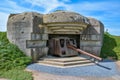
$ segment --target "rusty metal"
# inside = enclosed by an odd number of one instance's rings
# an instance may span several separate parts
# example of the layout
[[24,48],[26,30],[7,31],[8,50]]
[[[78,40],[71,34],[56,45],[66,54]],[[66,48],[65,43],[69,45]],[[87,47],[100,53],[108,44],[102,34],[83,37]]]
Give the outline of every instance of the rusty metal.
[[[52,38],[50,41],[49,39],[49,50],[50,54],[62,57],[69,56],[77,56],[78,54],[79,53],[73,50],[69,49],[68,49],[66,45],[67,41],[69,41],[72,45],[76,46],[77,45],[75,41],[74,40],[74,39],[66,37],[60,37],[56,38]],[[72,40],[72,41],[71,42],[71,40]]]
[[55,52],[56,56],[58,53],[60,56],[60,49],[58,48],[60,48],[59,44],[59,40],[56,40],[55,43]]
[[89,56],[101,61],[103,59],[99,57],[89,53],[75,47],[75,46],[68,44],[67,43],[67,47],[78,52]]

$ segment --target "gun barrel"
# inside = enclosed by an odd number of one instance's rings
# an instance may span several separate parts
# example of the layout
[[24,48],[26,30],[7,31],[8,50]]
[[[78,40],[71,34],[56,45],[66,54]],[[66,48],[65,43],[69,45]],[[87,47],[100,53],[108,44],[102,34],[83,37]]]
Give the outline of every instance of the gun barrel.
[[80,49],[79,49],[72,45],[68,44],[67,47],[78,52],[89,56],[101,61],[103,59],[99,57],[89,53]]

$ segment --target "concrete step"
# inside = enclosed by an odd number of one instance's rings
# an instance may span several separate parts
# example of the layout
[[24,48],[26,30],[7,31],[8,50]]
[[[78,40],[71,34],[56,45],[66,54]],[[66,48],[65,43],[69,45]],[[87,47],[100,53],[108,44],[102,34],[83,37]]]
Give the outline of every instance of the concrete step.
[[72,66],[76,66],[80,65],[78,66],[92,65],[93,63],[89,60],[85,58],[81,57],[70,57],[66,58],[46,58],[43,60],[37,62],[40,64],[45,64],[43,65],[47,64],[45,65],[58,66],[65,67]]
[[79,61],[69,62],[61,62],[49,61],[41,61],[40,63],[48,64],[53,65],[64,66],[77,65],[82,64],[91,63],[91,61],[87,60],[83,61]]
[[81,57],[70,57],[68,58],[51,58],[53,59],[48,58],[44,59],[44,61],[48,61],[61,62],[71,62],[80,61],[84,61],[88,59]]

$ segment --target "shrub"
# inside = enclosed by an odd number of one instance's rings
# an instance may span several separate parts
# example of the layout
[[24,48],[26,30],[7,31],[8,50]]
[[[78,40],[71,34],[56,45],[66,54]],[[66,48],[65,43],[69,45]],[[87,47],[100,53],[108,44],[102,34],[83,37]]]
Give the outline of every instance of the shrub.
[[111,57],[117,60],[119,60],[120,58],[120,37],[119,36],[115,36],[110,34],[106,32],[104,35],[103,46],[101,50],[101,56],[102,58],[106,58]]

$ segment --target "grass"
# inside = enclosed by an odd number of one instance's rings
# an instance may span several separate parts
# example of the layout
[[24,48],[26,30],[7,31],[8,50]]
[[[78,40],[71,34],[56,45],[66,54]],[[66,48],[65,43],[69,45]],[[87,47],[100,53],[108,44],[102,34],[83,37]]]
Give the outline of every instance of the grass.
[[110,34],[106,32],[104,35],[103,46],[101,52],[101,56],[102,58],[106,58],[111,57],[116,60],[120,60],[120,36],[115,36]]
[[0,32],[0,77],[7,78],[11,80],[32,80],[32,74],[25,71],[24,70],[27,65],[30,64],[31,60],[31,58],[24,55],[22,51],[20,51],[18,47],[10,43],[9,42],[6,36],[6,32]]
[[31,74],[32,76],[32,73],[24,71],[25,70],[16,69],[12,69],[1,73],[1,77],[12,80],[33,80]]

